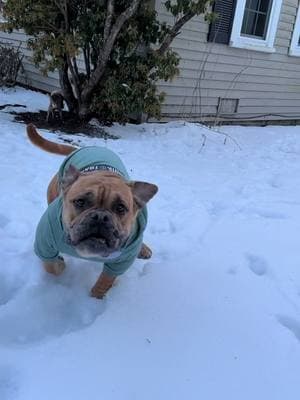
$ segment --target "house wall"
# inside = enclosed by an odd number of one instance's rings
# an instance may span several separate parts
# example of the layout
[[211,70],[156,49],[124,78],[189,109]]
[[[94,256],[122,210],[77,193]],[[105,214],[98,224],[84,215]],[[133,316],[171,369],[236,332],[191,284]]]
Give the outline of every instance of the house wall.
[[[238,113],[225,115],[221,119],[233,120],[234,118],[245,119],[300,119],[300,58],[289,56],[288,53],[298,7],[298,0],[284,0],[282,7],[275,43],[276,52],[271,54],[262,52],[231,47],[227,45],[207,42],[208,25],[202,17],[196,17],[186,24],[172,44],[172,48],[181,56],[180,69],[180,75],[171,82],[160,82],[159,89],[167,94],[162,111],[163,119],[181,118],[216,120],[219,97],[239,99]],[[161,20],[173,23],[173,19],[166,11],[162,1],[156,1],[156,9]],[[265,117],[258,117],[262,114],[273,114]]]
[[[173,41],[172,48],[181,56],[180,73],[172,82],[160,82],[158,88],[166,93],[165,103],[162,108],[162,121],[177,118],[184,118],[198,121],[203,120],[245,120],[300,119],[300,57],[291,57],[288,53],[298,7],[298,0],[284,0],[283,4],[275,42],[276,52],[272,54],[236,48],[221,44],[207,42],[208,25],[202,17],[195,17],[181,30],[181,34]],[[27,49],[25,33],[17,32],[9,34],[0,31],[0,42],[6,42],[20,48],[25,56],[23,62],[26,73],[19,77],[21,82],[33,87],[47,91],[51,91],[59,87],[58,73],[53,73],[43,76],[38,69],[34,67],[31,57],[31,52]],[[239,99],[238,113],[234,114],[218,115],[217,110],[219,97]],[[156,9],[161,20],[173,23],[173,18],[165,11],[162,0],[156,0]]]
[[0,42],[4,43],[8,43],[16,48],[20,47],[20,49],[24,55],[23,62],[24,72],[20,74],[19,79],[20,82],[29,86],[48,92],[59,88],[59,80],[57,72],[52,72],[48,73],[48,76],[44,76],[34,65],[32,58],[32,53],[27,47],[27,41],[28,37],[21,31],[17,31],[10,34],[0,31]]

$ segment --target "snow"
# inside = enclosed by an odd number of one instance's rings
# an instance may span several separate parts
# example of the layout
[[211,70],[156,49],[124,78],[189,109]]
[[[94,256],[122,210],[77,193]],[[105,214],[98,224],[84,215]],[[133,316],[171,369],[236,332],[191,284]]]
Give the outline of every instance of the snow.
[[[222,127],[219,133],[196,124],[179,121],[163,124],[115,126],[109,128],[110,133],[122,136],[120,140],[89,139],[81,135],[67,135],[73,142],[81,145],[96,144],[109,147],[120,155],[135,180],[146,180],[158,184],[160,191],[149,205],[149,222],[144,240],[154,251],[153,259],[146,261],[138,260],[102,301],[89,297],[89,291],[102,268],[96,263],[68,258],[66,271],[59,277],[46,275],[32,249],[36,224],[46,206],[45,192],[49,181],[62,161],[61,157],[48,154],[30,144],[23,124],[13,122],[12,116],[4,109],[0,114],[0,260],[0,400],[84,400],[90,397],[113,400],[194,399],[267,400],[298,399],[300,388],[300,275],[299,252],[300,207],[300,127]],[[47,109],[47,96],[17,88],[0,92],[0,104],[25,104],[28,110]],[[43,135],[54,140],[61,140],[54,133],[42,131]]]

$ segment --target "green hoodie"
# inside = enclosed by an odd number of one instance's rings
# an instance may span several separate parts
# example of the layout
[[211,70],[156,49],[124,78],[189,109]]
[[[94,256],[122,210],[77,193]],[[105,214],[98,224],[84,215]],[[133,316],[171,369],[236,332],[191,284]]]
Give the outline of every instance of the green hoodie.
[[[132,264],[137,256],[142,245],[143,235],[147,222],[147,210],[145,206],[139,213],[129,238],[118,254],[107,257],[86,258],[79,255],[74,248],[67,241],[67,235],[64,229],[62,221],[62,197],[61,195],[48,206],[37,227],[34,248],[35,252],[40,259],[47,261],[56,260],[60,254],[65,254],[80,258],[104,263],[104,271],[110,275],[115,276],[123,274]],[[124,165],[118,156],[108,149],[101,147],[86,147],[75,151],[66,158],[60,168],[58,174],[60,183],[66,170],[71,164],[81,171],[108,170],[117,173],[122,176],[125,180],[129,180],[129,176]]]

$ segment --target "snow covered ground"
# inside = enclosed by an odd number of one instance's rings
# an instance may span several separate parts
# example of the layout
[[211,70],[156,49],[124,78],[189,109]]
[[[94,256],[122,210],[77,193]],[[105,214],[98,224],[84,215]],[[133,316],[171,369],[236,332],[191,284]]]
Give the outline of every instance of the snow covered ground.
[[[61,157],[48,154],[30,144],[25,134],[25,125],[14,123],[6,108],[0,116],[0,400],[85,400],[91,398],[114,400],[195,400],[284,400],[299,399],[300,383],[300,127],[275,127],[259,128],[223,127],[220,132],[229,134],[239,145],[229,138],[224,146],[224,136],[194,124],[179,122],[110,128],[110,132],[123,137],[117,141],[89,140],[80,135],[71,137],[75,143],[107,146],[120,154],[134,179],[146,180],[158,184],[160,190],[149,206],[149,223],[144,240],[154,249],[154,257],[148,261],[137,261],[110,292],[104,301],[92,299],[87,295],[102,267],[96,264],[68,258],[68,267],[62,276],[56,278],[45,274],[32,250],[35,227],[46,205],[45,193],[48,182],[62,161]],[[0,104],[11,103],[26,104],[28,110],[47,109],[47,96],[20,89],[0,92]],[[58,140],[57,135],[43,132],[49,139]]]

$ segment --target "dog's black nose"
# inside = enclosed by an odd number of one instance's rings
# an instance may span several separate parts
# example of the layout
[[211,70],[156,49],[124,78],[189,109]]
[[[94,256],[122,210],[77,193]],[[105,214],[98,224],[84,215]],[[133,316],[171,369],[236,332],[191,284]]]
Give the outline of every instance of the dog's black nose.
[[111,216],[105,212],[103,211],[98,211],[91,215],[91,219],[96,222],[106,224],[108,224],[112,222]]

